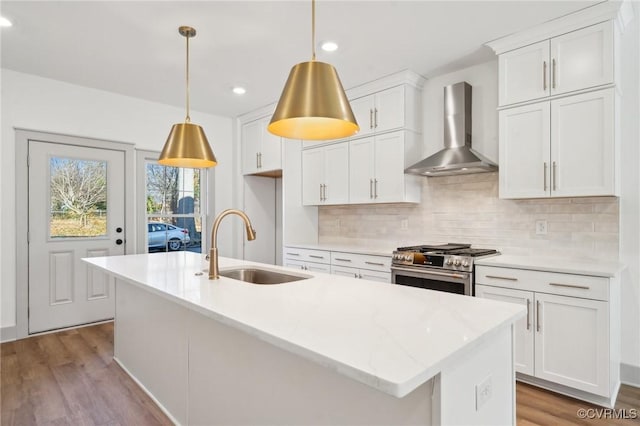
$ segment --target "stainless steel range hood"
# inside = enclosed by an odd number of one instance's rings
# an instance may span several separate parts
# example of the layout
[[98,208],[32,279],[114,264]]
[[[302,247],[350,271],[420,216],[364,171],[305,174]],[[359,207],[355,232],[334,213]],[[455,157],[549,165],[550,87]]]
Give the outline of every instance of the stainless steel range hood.
[[471,87],[466,81],[444,87],[444,149],[405,169],[405,173],[429,176],[436,176],[465,174],[496,171],[498,166],[471,148],[471,135],[472,123],[471,118],[472,92]]

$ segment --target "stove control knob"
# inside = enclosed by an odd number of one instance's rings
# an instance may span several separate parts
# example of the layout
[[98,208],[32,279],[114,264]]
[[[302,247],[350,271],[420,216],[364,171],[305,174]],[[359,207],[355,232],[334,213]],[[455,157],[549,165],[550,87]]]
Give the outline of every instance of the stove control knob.
[[454,263],[455,266],[460,266],[460,262],[457,258]]
[[399,259],[399,255],[397,254],[393,254],[392,258],[393,260],[397,260]]
[[468,261],[464,260],[466,261],[463,261],[462,266],[464,267],[468,267],[469,265]]
[[446,264],[448,265],[452,265],[453,263],[454,262],[450,259],[447,259]]
[[408,254],[404,256],[404,260],[407,261],[412,261],[412,256]]

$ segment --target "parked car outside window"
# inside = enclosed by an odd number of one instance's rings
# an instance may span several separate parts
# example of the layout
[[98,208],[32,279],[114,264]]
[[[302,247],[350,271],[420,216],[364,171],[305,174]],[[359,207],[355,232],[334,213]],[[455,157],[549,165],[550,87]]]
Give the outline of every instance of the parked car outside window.
[[160,249],[166,251],[174,251],[179,250],[187,245],[190,241],[189,231],[183,228],[177,227],[173,225],[159,222],[148,222],[148,249]]

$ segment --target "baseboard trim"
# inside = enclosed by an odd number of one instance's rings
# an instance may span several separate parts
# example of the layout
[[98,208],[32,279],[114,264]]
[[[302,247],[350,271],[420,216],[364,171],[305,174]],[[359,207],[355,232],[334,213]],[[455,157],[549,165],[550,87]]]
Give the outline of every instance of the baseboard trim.
[[0,343],[8,342],[17,340],[17,328],[14,324],[14,326],[2,327],[0,329]]
[[516,380],[558,393],[564,395],[587,402],[607,408],[614,408],[620,386],[620,382],[617,382],[613,390],[611,399],[609,398],[583,391],[535,377],[522,374],[523,373],[516,373]]
[[632,386],[640,388],[640,366],[636,366],[624,363],[621,363],[620,368],[620,373],[621,381],[623,384]]

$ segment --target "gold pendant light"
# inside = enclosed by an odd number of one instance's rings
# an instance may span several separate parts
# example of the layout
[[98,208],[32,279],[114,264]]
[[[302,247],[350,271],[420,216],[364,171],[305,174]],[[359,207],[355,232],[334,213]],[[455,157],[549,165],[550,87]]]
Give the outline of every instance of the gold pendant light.
[[206,168],[215,166],[217,162],[202,127],[190,122],[189,89],[189,39],[196,36],[196,29],[186,26],[180,26],[179,33],[186,38],[186,117],[184,123],[174,124],[162,150],[158,162],[163,165],[175,167],[200,168]]
[[300,63],[292,68],[275,111],[268,127],[268,131],[276,135],[292,139],[319,140],[335,139],[350,136],[356,133],[359,128],[335,68],[329,64],[316,61],[315,42],[315,0],[312,0],[312,61]]

